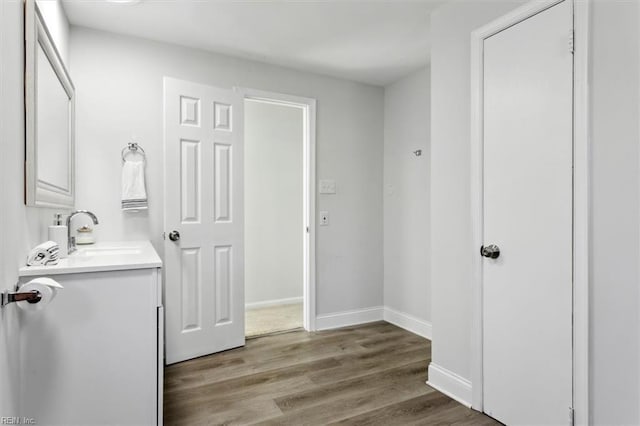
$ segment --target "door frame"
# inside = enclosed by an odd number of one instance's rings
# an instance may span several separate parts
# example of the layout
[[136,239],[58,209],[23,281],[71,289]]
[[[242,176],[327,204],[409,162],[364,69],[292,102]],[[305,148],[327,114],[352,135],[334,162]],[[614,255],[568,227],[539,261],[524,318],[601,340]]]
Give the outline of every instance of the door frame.
[[590,164],[589,104],[588,69],[589,19],[591,0],[533,0],[471,33],[471,174],[471,205],[472,245],[471,249],[472,267],[471,285],[472,289],[471,360],[472,408],[483,412],[483,302],[482,258],[478,255],[478,249],[483,243],[483,103],[483,58],[484,40],[563,1],[571,2],[574,23],[573,38],[571,42],[571,32],[567,32],[567,49],[573,44],[574,52],[573,97],[573,228],[573,355],[573,412],[575,424],[590,424],[589,395],[589,231],[590,215],[589,210]]
[[316,99],[248,88],[237,88],[243,96],[243,101],[250,100],[269,104],[299,108],[303,111],[303,244],[303,325],[306,331],[316,331],[316,193],[315,189],[316,185]]

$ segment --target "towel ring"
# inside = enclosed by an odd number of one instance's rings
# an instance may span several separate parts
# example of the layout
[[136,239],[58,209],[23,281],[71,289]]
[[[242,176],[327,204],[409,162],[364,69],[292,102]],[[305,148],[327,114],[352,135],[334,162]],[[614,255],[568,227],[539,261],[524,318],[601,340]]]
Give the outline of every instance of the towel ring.
[[128,143],[126,147],[122,150],[121,154],[122,160],[124,163],[126,160],[126,155],[129,153],[138,153],[138,151],[142,155],[144,160],[146,160],[146,154],[144,150],[141,146],[138,145],[138,143],[132,142],[133,143]]

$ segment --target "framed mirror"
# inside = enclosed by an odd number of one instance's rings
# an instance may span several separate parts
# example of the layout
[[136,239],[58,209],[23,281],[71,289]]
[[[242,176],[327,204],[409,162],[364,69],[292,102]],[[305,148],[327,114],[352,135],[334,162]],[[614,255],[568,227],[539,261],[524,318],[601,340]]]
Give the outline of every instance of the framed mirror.
[[26,0],[25,5],[25,103],[26,118],[25,199],[27,206],[72,208],[74,204],[75,152],[75,124],[74,87],[68,72],[45,24],[35,0]]

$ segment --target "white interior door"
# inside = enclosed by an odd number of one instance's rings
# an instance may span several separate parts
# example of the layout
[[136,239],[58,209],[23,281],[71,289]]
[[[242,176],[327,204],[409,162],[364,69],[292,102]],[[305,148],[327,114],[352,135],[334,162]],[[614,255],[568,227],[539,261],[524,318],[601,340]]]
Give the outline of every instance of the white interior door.
[[168,364],[244,345],[243,188],[243,104],[241,95],[232,90],[211,87],[165,77],[164,84],[165,146],[165,262],[166,358]]
[[569,39],[572,26],[572,9],[569,1],[564,1],[484,40],[484,231],[484,245],[498,245],[500,252],[498,259],[484,258],[483,263],[483,351],[484,409],[487,414],[508,425],[567,425],[572,404],[572,137],[573,61],[569,46]]

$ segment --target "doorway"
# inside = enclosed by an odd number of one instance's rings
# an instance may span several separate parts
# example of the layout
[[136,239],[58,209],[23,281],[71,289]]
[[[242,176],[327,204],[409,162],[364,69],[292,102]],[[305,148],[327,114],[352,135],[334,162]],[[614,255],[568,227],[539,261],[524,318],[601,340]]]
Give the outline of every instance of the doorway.
[[315,293],[310,288],[314,280],[311,272],[314,268],[312,252],[313,227],[312,212],[314,179],[312,116],[315,106],[314,100],[267,92],[244,89],[245,191],[245,337],[249,338],[298,329],[312,330],[314,321]]
[[574,91],[573,4],[571,0],[532,2],[478,30],[472,36],[472,109],[473,113],[472,156],[474,199],[476,282],[474,286],[474,370],[473,375],[474,407],[507,424],[562,424],[573,415],[574,174]]
[[303,328],[303,242],[304,238],[303,193],[303,148],[304,142],[303,109],[271,101],[247,98],[244,102],[245,168],[245,332],[246,338]]

